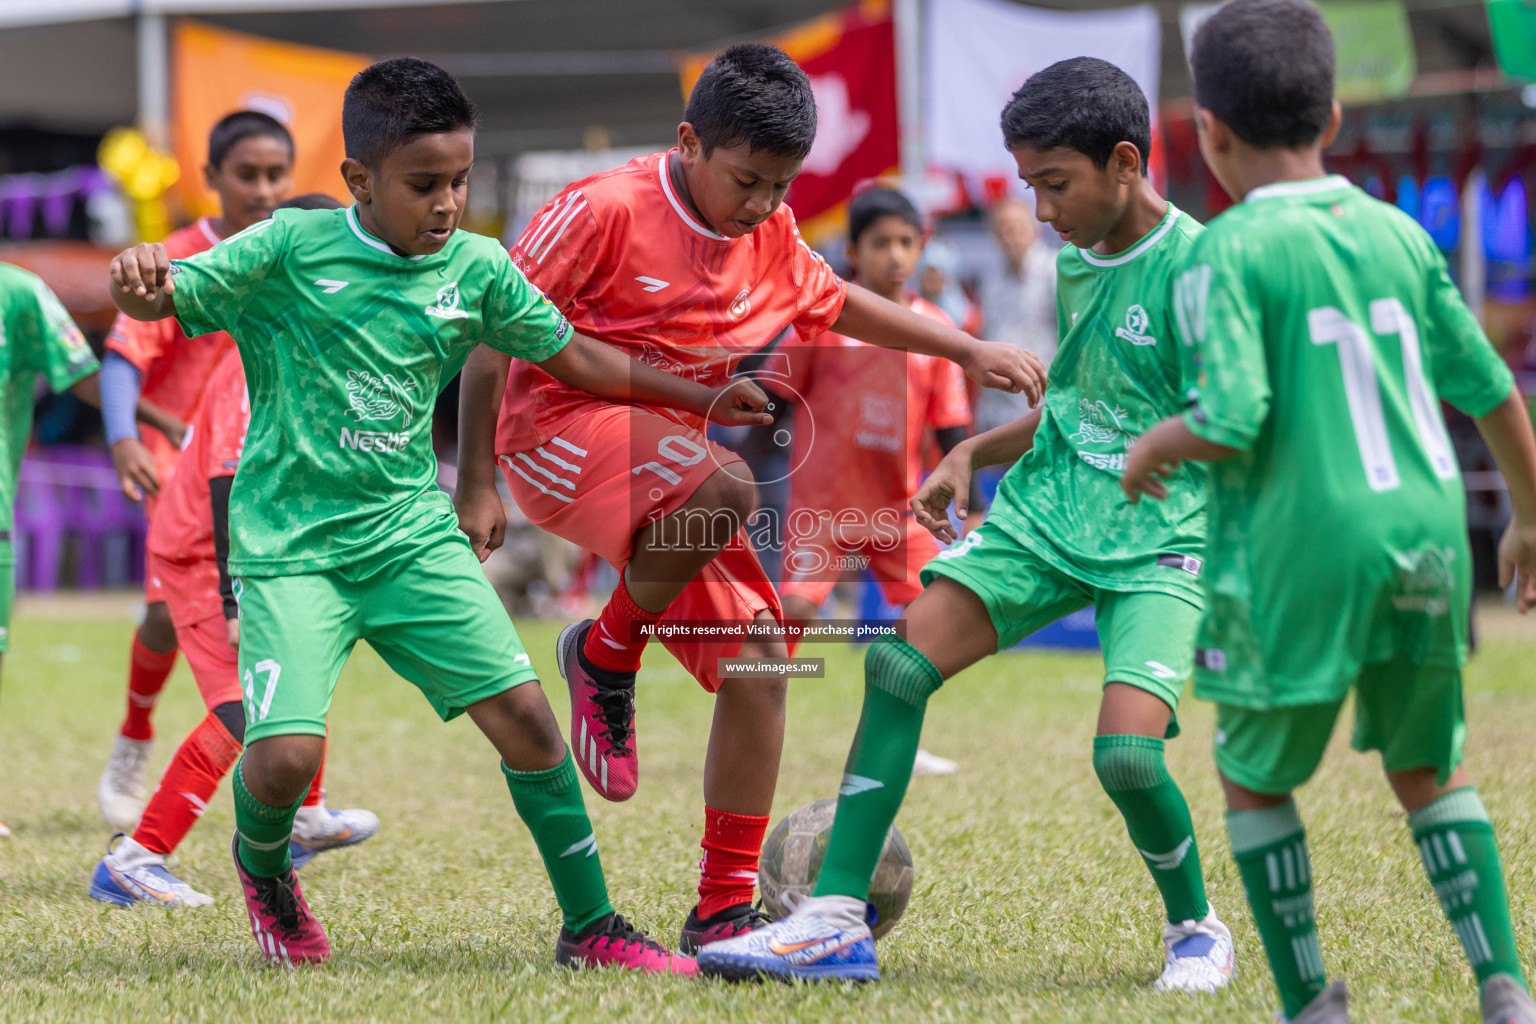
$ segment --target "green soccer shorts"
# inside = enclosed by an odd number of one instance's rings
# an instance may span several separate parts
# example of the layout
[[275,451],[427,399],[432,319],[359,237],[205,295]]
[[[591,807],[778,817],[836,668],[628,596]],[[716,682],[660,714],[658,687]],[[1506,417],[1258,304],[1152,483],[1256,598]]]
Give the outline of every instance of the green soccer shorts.
[[[1460,668],[1419,664],[1402,657],[1364,666],[1355,683],[1355,722],[1351,744],[1357,751],[1380,750],[1387,772],[1433,767],[1442,786],[1462,761],[1466,729]],[[1273,795],[1287,794],[1309,779],[1321,761],[1345,697],[1328,702],[1264,709],[1218,703],[1215,753],[1218,767],[1227,778],[1254,792]]]
[[8,530],[5,538],[0,541],[0,654],[7,653],[9,649],[9,627],[13,607],[15,580],[14,565],[14,553]]
[[393,670],[418,687],[444,722],[462,713],[467,707],[537,678],[513,625],[462,534],[435,519],[416,534],[355,562],[313,573],[265,577],[241,577],[235,581],[241,626],[239,668],[246,712],[246,744],[274,735],[323,735],[338,675],[357,641],[366,640]]
[[997,634],[999,652],[1067,615],[1093,605],[1105,666],[1104,683],[1117,682],[1133,685],[1160,698],[1172,710],[1167,737],[1178,735],[1177,707],[1185,685],[1193,673],[1196,631],[1202,616],[1201,609],[1180,597],[1157,591],[1116,592],[1099,588],[1059,570],[995,523],[985,522],[956,545],[940,553],[920,571],[925,587],[939,576],[952,580],[981,598]]

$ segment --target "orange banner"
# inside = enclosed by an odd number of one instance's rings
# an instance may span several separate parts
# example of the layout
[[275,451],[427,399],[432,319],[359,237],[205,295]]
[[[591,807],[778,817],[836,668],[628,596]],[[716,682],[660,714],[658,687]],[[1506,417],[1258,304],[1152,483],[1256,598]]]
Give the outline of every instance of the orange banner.
[[254,109],[273,116],[287,126],[294,137],[297,155],[294,179],[295,195],[319,191],[350,202],[338,168],[345,156],[341,128],[341,108],[344,91],[352,76],[371,63],[368,57],[344,52],[289,44],[220,29],[192,21],[177,22],[173,52],[174,122],[172,143],[182,173],[176,190],[190,215],[217,214],[217,198],[204,185],[208,130],[224,115],[240,109]]

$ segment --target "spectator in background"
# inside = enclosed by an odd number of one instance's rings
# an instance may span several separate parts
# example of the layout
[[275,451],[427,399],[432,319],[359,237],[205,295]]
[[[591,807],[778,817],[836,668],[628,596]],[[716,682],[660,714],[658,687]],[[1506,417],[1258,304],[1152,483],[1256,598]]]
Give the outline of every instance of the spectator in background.
[[940,238],[934,237],[927,244],[919,261],[917,288],[922,298],[943,310],[958,327],[975,336],[980,336],[981,312],[965,293],[959,283],[960,269],[959,257],[951,247]]
[[[1002,261],[982,274],[977,291],[985,337],[1009,343],[1036,354],[1048,367],[1057,347],[1055,299],[1056,285],[1055,255],[1048,247],[1040,245],[1037,225],[1030,205],[1016,199],[1003,199],[989,213],[991,229],[1001,251]],[[975,405],[975,433],[980,433],[1016,420],[1031,410],[1025,395],[1000,392],[980,394]]]

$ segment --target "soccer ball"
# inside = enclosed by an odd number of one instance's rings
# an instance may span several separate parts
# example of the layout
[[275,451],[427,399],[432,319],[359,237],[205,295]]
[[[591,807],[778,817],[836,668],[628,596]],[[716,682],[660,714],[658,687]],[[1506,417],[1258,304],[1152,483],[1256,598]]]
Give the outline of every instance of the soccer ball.
[[[826,851],[835,815],[837,800],[823,799],[801,807],[779,822],[767,839],[760,859],[759,886],[767,915],[775,920],[788,914],[799,899],[809,895],[814,888]],[[894,825],[888,832],[870,888],[869,899],[878,912],[878,920],[872,930],[875,940],[887,934],[901,918],[909,902],[914,880],[913,859],[906,842]]]

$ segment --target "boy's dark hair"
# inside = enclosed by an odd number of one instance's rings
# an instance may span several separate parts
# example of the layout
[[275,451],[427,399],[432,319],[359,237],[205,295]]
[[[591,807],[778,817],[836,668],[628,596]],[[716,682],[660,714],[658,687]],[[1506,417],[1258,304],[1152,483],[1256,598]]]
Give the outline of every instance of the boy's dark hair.
[[219,168],[233,147],[242,140],[254,137],[271,137],[285,144],[292,160],[295,153],[294,141],[288,129],[280,122],[267,114],[251,110],[239,110],[226,115],[217,122],[210,131],[208,141],[208,163],[214,168]]
[[279,204],[275,209],[324,210],[333,210],[343,208],[344,204],[324,193],[309,193],[293,197]]
[[911,225],[921,234],[925,228],[921,216],[909,198],[898,190],[882,187],[875,187],[856,194],[849,204],[849,243],[856,245],[863,233],[884,217],[896,217]]
[[809,80],[803,71],[783,50],[764,44],[740,44],[722,51],[705,68],[693,88],[683,116],[700,138],[706,158],[715,148],[747,144],[750,151],[764,150],[775,155],[804,159],[813,145],[817,124],[816,107]]
[[343,100],[342,125],[346,156],[376,169],[388,154],[419,135],[476,128],[477,110],[451,75],[436,65],[418,58],[402,57],[378,62],[358,73],[349,84]]
[[1130,141],[1140,153],[1142,174],[1146,174],[1152,144],[1148,101],[1136,82],[1120,68],[1099,58],[1077,57],[1055,63],[1031,76],[1015,93],[1002,112],[1001,123],[1005,144],[1010,150],[1025,144],[1041,150],[1062,147],[1087,155],[1099,169],[1106,168],[1117,144]]
[[1335,73],[1334,47],[1330,31],[1316,6],[1304,0],[1231,0],[1206,19],[1195,34],[1190,54],[1196,103],[1230,127],[1240,140],[1260,148],[1292,148],[1316,142],[1331,118]]

